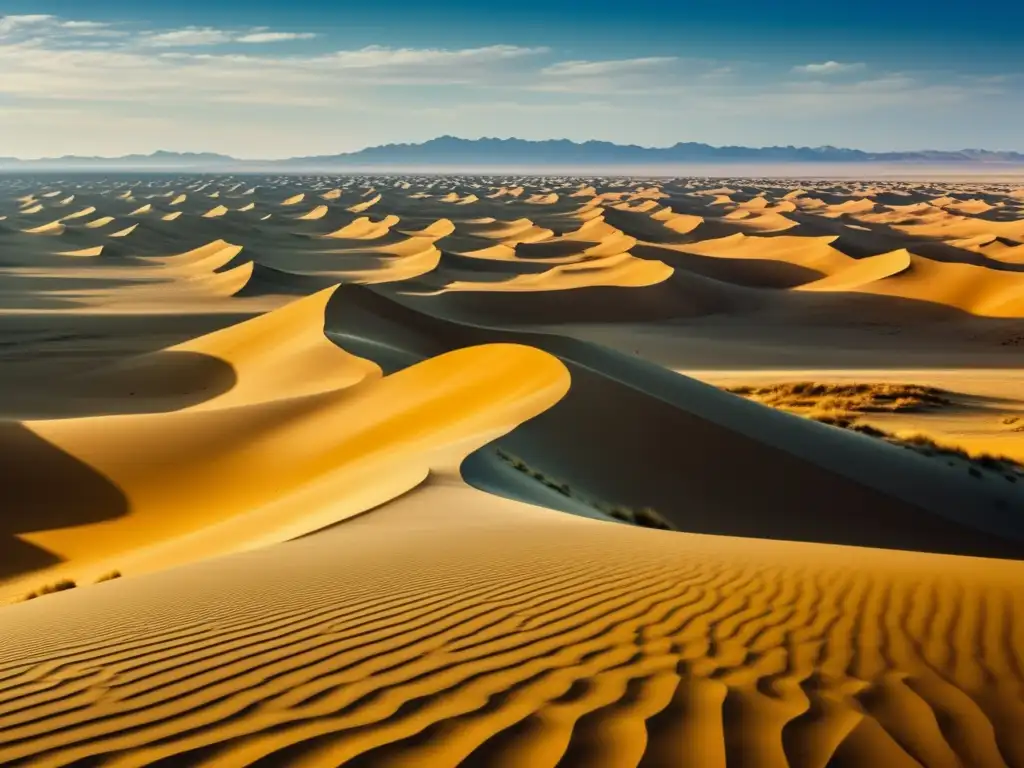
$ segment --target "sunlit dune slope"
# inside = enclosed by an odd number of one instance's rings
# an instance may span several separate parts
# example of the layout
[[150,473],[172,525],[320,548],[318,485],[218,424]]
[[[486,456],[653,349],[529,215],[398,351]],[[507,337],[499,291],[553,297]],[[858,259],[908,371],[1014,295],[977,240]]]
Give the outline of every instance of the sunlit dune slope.
[[[998,459],[921,450],[769,408],[696,380],[715,363],[739,382],[775,370],[844,369],[844,381],[864,381],[862,365],[915,369],[903,381],[1007,379],[997,388],[951,389],[940,416],[960,445],[1024,456],[1024,399],[1013,390],[1020,366],[1024,200],[1018,184],[408,175],[191,176],[24,178],[0,175],[0,488],[0,765],[601,767],[929,768],[1024,767],[1024,468]],[[930,415],[907,410],[899,425],[917,429]]]
[[[1022,565],[897,552],[873,558],[862,550],[655,532],[591,521],[428,484],[383,510],[308,539],[8,608],[0,613],[1,760],[9,764],[33,758],[53,765],[104,758],[113,764],[278,765],[584,766],[739,765],[1020,765],[1024,759],[1021,731]],[[45,676],[56,664],[66,672],[59,678]]]
[[[378,368],[335,347],[323,337],[323,309],[329,290],[241,325],[87,379],[108,394],[177,402],[206,392],[211,398],[183,411],[9,424],[5,452],[30,456],[28,465],[8,465],[8,487],[20,488],[21,505],[7,514],[16,534],[11,545],[21,551],[26,542],[40,551],[39,563],[80,572],[95,563],[131,559],[148,546],[162,551],[144,553],[148,568],[159,562],[176,562],[287,537],[326,525],[389,499],[420,482],[432,467],[457,463],[462,454],[555,401],[568,385],[568,375],[555,359],[525,347],[502,345],[447,354],[381,381]],[[32,494],[33,483],[50,475],[54,484],[46,494]],[[17,576],[25,567],[8,564],[6,577]],[[40,526],[39,511],[46,511],[46,523]]]

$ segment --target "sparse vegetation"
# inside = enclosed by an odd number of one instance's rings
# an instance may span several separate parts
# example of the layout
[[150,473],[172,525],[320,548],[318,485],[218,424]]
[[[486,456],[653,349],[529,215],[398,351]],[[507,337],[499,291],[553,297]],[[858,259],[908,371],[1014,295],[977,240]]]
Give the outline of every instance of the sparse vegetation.
[[23,600],[28,601],[46,595],[75,588],[78,586],[75,581],[68,579],[62,579],[52,584],[45,585],[25,595]]
[[948,393],[938,388],[915,385],[875,383],[836,384],[804,381],[783,383],[764,386],[742,386],[725,388],[730,392],[782,410],[813,417],[817,416],[838,419],[849,419],[858,413],[888,413],[924,411],[952,404]]
[[121,578],[122,574],[117,570],[113,570],[100,576],[96,579],[96,583],[100,583],[116,579]]
[[[893,445],[909,449],[926,456],[944,459],[951,468],[959,462],[967,464],[968,474],[976,478],[983,478],[982,469],[999,474],[1008,482],[1015,483],[1024,476],[1024,465],[1009,457],[969,452],[961,447],[942,442],[921,432],[906,432],[892,433],[858,421],[861,414],[923,411],[950,404],[949,393],[937,388],[896,384],[828,384],[809,382],[799,382],[760,387],[745,386],[728,388],[729,392],[753,399],[764,404],[834,426],[883,440]],[[1012,425],[1018,423],[1018,417],[1003,418],[1003,424]]]
[[635,509],[621,505],[610,505],[585,498],[574,493],[569,484],[552,479],[542,472],[531,467],[521,459],[498,449],[496,454],[518,471],[564,496],[578,500],[613,518],[636,526],[666,530],[675,530],[671,523],[651,507]]
[[675,530],[673,526],[651,507],[644,507],[637,510],[622,506],[606,507],[599,505],[597,508],[614,518],[637,526],[665,530]]

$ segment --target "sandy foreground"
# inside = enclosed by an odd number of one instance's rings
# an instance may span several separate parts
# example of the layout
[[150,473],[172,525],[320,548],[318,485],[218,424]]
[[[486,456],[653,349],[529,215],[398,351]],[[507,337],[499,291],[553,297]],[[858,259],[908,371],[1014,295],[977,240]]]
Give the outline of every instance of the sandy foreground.
[[[921,430],[961,447],[1024,459],[1024,186],[1011,183],[432,177],[45,177],[0,179],[0,482],[0,765],[595,766],[1024,766],[1024,474],[921,453],[749,401],[720,387],[800,381],[917,384],[943,388],[950,402],[929,412],[865,413],[864,422],[888,431]],[[655,530],[615,520],[610,508],[652,509],[675,530]],[[78,586],[25,601],[27,594],[65,579]]]

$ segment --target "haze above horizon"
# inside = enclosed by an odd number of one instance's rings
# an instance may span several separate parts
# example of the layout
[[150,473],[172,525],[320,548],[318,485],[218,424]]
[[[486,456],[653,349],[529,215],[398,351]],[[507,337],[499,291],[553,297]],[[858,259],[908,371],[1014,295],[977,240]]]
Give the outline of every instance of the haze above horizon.
[[592,139],[660,148],[682,142],[748,146],[837,146],[871,151],[986,149],[1024,151],[1024,62],[1013,36],[1024,18],[1024,8],[1006,3],[991,4],[968,16],[943,6],[921,9],[866,1],[849,8],[795,0],[778,9],[745,0],[730,3],[598,2],[583,8],[525,0],[512,6],[449,0],[427,6],[406,1],[351,8],[320,0],[289,3],[184,0],[161,9],[117,0],[99,0],[86,6],[66,0],[0,0],[0,156],[35,157],[145,154],[161,149],[271,159],[348,152],[388,143],[415,143],[441,136]]

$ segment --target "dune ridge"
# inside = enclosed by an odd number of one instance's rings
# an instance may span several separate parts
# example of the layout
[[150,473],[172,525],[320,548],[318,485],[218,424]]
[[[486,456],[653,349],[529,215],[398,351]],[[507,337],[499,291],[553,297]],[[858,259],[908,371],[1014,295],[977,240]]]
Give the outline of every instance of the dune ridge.
[[[937,412],[881,414],[899,426],[940,425],[953,438],[1024,457],[1019,365],[1024,199],[1013,184],[329,175],[299,177],[0,179],[0,364],[0,479],[10,498],[0,518],[0,682],[0,763],[6,765],[699,766],[1024,766],[1024,520],[1024,485],[997,465],[922,453],[748,401],[715,387],[769,378],[867,381],[866,361],[914,383],[951,392]],[[676,531],[645,529],[615,518],[613,508],[652,509]],[[64,579],[77,587],[20,601]]]

